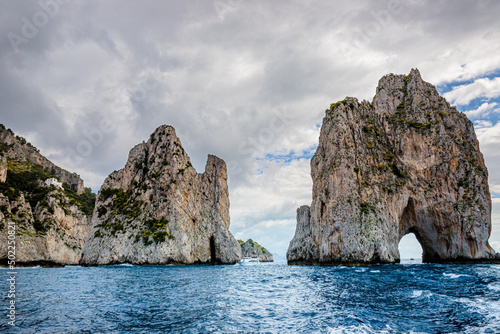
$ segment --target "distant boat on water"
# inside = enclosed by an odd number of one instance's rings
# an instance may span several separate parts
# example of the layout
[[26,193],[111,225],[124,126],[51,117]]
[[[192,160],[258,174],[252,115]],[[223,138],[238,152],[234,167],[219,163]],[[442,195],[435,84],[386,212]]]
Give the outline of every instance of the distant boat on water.
[[258,258],[259,257],[243,257],[241,261],[238,263],[243,264],[249,264],[258,263],[260,262]]

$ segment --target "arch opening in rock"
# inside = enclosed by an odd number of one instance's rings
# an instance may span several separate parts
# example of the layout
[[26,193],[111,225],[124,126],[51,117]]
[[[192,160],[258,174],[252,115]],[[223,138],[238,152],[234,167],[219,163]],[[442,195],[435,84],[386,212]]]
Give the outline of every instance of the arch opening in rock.
[[418,262],[422,262],[422,258],[423,250],[421,245],[416,236],[414,232],[409,232],[399,241],[398,250],[399,248],[400,258],[401,262],[406,262],[409,260]]
[[[435,228],[433,228],[434,222],[432,219],[436,215],[431,215],[426,208],[424,208],[420,202],[411,197],[410,197],[400,219],[399,226],[399,244],[403,238],[410,233],[414,235],[422,250],[421,256],[422,262],[434,262],[440,259],[439,254],[436,254],[435,245],[433,245],[438,238]],[[405,258],[400,255],[400,259]]]

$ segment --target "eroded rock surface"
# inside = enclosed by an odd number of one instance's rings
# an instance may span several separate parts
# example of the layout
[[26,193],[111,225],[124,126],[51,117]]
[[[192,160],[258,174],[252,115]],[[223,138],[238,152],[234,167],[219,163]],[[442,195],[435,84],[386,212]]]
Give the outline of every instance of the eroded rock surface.
[[[0,125],[0,144],[2,145],[0,148],[0,152],[4,152],[4,156],[8,159],[18,161],[28,162],[33,165],[38,165],[48,170],[62,183],[67,183],[73,191],[80,195],[85,192],[84,182],[77,173],[72,173],[57,166],[40,153],[38,149],[32,145],[23,138],[15,135],[10,129],[6,129],[3,125]],[[2,163],[0,160],[0,183],[2,178]]]
[[238,243],[229,231],[229,202],[226,165],[224,161],[210,154],[203,174],[197,174],[182,146],[172,126],[161,126],[151,136],[149,140],[138,145],[130,151],[128,160],[124,168],[109,175],[100,190],[93,215],[91,232],[83,250],[82,265],[96,265],[122,263],[145,264],[162,264],[173,263],[182,264],[205,263],[210,264],[223,263],[230,264],[238,262],[241,258],[241,251]]
[[[31,265],[35,264],[56,265],[70,265],[79,263],[84,242],[90,228],[90,215],[93,209],[95,196],[91,192],[91,188],[83,188],[83,182],[77,174],[71,173],[55,165],[39,153],[37,149],[23,138],[15,135],[12,131],[0,124],[0,263],[7,264],[14,259],[16,265]],[[64,182],[64,187],[49,185],[44,182],[50,178],[54,178]]]
[[491,201],[488,183],[488,174],[472,124],[463,113],[459,112],[440,96],[434,86],[422,80],[419,71],[414,69],[409,75],[386,75],[380,81],[372,103],[351,98],[332,104],[323,121],[318,148],[311,162],[311,174],[313,181],[313,201],[310,207],[304,206],[297,210],[297,230],[286,254],[289,264],[349,264],[394,263],[400,260],[398,243],[405,234],[414,233],[422,246],[424,262],[500,262],[500,255],[493,250],[488,243],[491,227]]

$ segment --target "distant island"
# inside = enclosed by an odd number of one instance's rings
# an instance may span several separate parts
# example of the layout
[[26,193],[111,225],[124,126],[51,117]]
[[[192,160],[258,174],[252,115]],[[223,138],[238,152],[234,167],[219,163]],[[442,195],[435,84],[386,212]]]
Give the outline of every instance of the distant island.
[[242,254],[243,257],[258,258],[259,262],[274,262],[273,255],[265,248],[258,243],[252,240],[253,239],[248,239],[246,242],[242,240],[237,240],[240,245]]

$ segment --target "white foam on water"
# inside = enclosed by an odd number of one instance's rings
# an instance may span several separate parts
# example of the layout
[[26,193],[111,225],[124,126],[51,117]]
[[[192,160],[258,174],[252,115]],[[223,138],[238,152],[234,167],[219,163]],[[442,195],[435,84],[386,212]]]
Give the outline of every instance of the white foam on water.
[[423,291],[419,290],[414,290],[413,293],[412,297],[415,298],[420,297],[422,295]]
[[461,277],[465,277],[468,275],[456,274],[443,273],[443,276],[448,277],[452,279],[453,279]]
[[423,297],[428,298],[434,295],[432,292],[425,290],[427,291],[418,290],[414,290],[412,293],[411,298],[416,298]]
[[380,270],[372,270],[369,272],[374,273],[380,273]]
[[485,316],[487,324],[486,328],[480,328],[474,327],[467,330],[463,333],[500,333],[500,301],[486,301],[480,298],[473,300],[465,298],[460,298],[460,302],[465,304],[472,309]]
[[[385,329],[375,329],[369,325],[365,324],[359,324],[361,325],[341,326],[334,328],[328,328],[328,333],[331,334],[372,334],[379,333],[383,334],[394,333],[395,331],[391,326],[387,325]],[[424,334],[426,333],[410,331],[409,334]]]
[[358,326],[354,325],[348,326],[341,326],[334,328],[329,328],[328,333],[331,334],[355,334],[353,333],[359,334],[388,333],[390,333],[390,328],[388,325],[389,330],[377,330],[373,329],[370,325],[362,324]]

